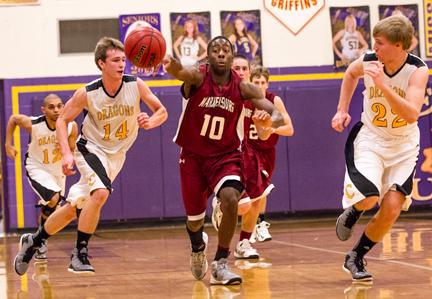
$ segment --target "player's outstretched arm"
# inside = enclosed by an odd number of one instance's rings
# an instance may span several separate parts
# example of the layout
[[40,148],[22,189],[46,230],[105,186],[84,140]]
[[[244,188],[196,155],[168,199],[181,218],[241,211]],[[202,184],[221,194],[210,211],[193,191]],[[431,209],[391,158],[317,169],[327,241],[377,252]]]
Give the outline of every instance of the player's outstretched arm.
[[240,84],[240,90],[242,95],[245,99],[250,100],[255,108],[266,111],[269,115],[267,117],[265,113],[254,115],[253,119],[254,123],[258,126],[265,127],[271,127],[276,128],[284,124],[283,118],[280,112],[276,108],[273,103],[263,97],[261,90],[255,85],[249,82],[243,81]]
[[146,83],[139,78],[137,78],[137,82],[140,95],[141,99],[149,108],[152,112],[154,113],[150,116],[143,112],[138,115],[138,122],[140,127],[148,130],[159,126],[167,120],[168,114],[166,108],[162,104],[159,99],[155,96]]
[[87,106],[87,97],[86,90],[84,87],[77,90],[71,98],[71,99],[67,101],[63,110],[56,122],[56,132],[57,138],[62,156],[62,170],[65,175],[71,175],[75,173],[74,169],[73,171],[74,160],[69,143],[67,128],[67,124],[75,119]]
[[31,118],[26,115],[20,114],[16,114],[18,115],[13,115],[9,118],[6,130],[5,146],[6,154],[9,158],[14,159],[16,158],[17,152],[13,144],[12,143],[13,135],[14,131],[17,126],[24,129],[29,133],[31,133],[32,129],[32,125]]
[[173,57],[169,55],[167,55],[162,62],[167,72],[175,78],[186,83],[187,84],[193,86],[199,86],[202,84],[204,76],[196,67],[183,67],[179,61]]
[[341,87],[340,94],[339,102],[337,107],[337,111],[333,118],[331,122],[332,128],[341,133],[349,124],[351,120],[351,117],[348,112],[352,96],[358,83],[359,78],[363,76],[364,73],[363,68],[363,56],[362,56],[351,63],[348,67],[344,75]]

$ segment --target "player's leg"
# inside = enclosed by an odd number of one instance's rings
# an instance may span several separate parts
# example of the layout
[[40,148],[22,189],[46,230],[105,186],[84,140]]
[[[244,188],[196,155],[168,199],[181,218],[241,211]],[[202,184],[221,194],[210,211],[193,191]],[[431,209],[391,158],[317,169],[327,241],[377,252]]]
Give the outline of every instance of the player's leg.
[[345,210],[337,219],[336,224],[336,235],[342,241],[348,240],[351,236],[355,225],[363,213],[365,211],[373,208],[379,200],[382,183],[382,176],[384,172],[384,166],[380,155],[375,153],[374,140],[369,131],[360,122],[354,126],[349,135],[345,147],[345,152],[346,170],[344,184],[344,193],[342,202]]
[[234,234],[237,221],[237,215],[238,201],[243,190],[243,184],[238,180],[226,180],[221,186],[217,195],[220,200],[220,205],[223,216],[222,217],[218,232],[218,245],[214,260],[212,263],[212,274],[210,282],[212,284],[219,284],[226,285],[239,284],[243,281],[240,276],[230,271],[228,265],[227,259],[229,255],[229,250],[231,241]]
[[88,259],[88,245],[89,241],[96,229],[100,216],[100,212],[112,190],[112,182],[121,170],[125,160],[125,155],[121,153],[109,156],[98,148],[99,147],[77,143],[77,151],[75,157],[77,166],[85,183],[79,188],[71,189],[69,193],[68,199],[81,210],[78,220],[77,236],[76,245],[72,252],[70,265],[68,271],[79,274],[90,274],[94,273],[94,269],[91,265]]
[[259,198],[252,201],[250,208],[241,218],[241,230],[239,238],[239,242],[237,244],[234,253],[234,257],[242,259],[256,259],[260,257],[256,249],[253,248],[250,243],[250,239],[255,228],[255,225],[258,217],[259,211],[259,204],[260,200]]
[[259,202],[259,213],[254,233],[253,239],[255,239],[261,242],[269,241],[273,239],[269,231],[270,223],[266,221],[265,216],[266,207],[267,201],[267,196],[265,195],[263,196],[262,196]]
[[201,172],[199,159],[194,155],[190,155],[182,151],[180,158],[180,170],[182,197],[187,216],[186,228],[191,244],[190,267],[192,275],[198,280],[203,279],[208,269],[208,262],[206,256],[208,238],[207,234],[203,231],[204,227],[204,220],[208,197],[211,193],[208,187],[205,175]]
[[49,237],[62,229],[76,217],[76,212],[74,207],[70,206],[70,204],[67,204],[56,210],[53,214],[52,213],[44,224],[40,226],[37,232],[33,234],[23,234],[20,240],[20,249],[14,261],[15,272],[20,275],[26,274],[30,261],[37,250]]

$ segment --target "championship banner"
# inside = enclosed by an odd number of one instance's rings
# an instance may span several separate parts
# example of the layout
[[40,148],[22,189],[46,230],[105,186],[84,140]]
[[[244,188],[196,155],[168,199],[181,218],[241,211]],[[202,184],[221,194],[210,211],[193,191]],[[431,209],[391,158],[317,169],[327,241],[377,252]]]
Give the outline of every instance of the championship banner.
[[332,35],[332,41],[334,57],[334,64],[335,68],[347,67],[350,63],[361,56],[366,51],[371,48],[370,19],[369,6],[360,6],[358,7],[330,7],[330,12]]
[[411,45],[407,51],[417,56],[420,56],[419,45],[419,40],[418,36],[419,28],[418,12],[418,8],[417,4],[409,4],[407,5],[379,5],[379,18],[380,20],[387,17],[394,15],[403,15],[408,18],[411,22],[415,30]]
[[183,66],[192,66],[206,59],[207,55],[207,44],[211,39],[211,25],[210,12],[192,12],[190,13],[170,13],[170,18],[173,54],[180,61]]
[[[120,36],[120,40],[124,43],[124,41],[129,29],[129,31],[134,28],[146,22],[156,29],[161,30],[160,17],[160,13],[152,13],[148,14],[143,14],[119,15]],[[126,60],[125,73],[133,75],[140,77],[148,77],[153,76],[153,71],[151,70],[146,71],[145,69],[136,67]],[[157,74],[159,76],[166,74],[161,66]]]
[[423,1],[424,5],[424,22],[425,42],[425,56],[428,58],[432,58],[432,0],[425,0]]
[[0,0],[0,5],[3,6],[9,6],[26,5],[38,5],[40,4],[40,0]]
[[222,35],[228,38],[234,46],[235,54],[239,54],[245,56],[250,61],[251,65],[263,65],[262,56],[261,38],[260,17],[260,10],[251,10],[249,11],[240,11],[236,12],[232,11],[221,11],[220,14]]

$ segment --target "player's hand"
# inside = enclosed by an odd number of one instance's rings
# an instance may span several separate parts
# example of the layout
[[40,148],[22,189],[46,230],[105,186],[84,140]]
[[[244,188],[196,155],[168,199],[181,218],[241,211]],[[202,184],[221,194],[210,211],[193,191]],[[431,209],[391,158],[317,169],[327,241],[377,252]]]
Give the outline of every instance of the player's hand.
[[62,170],[65,175],[68,176],[72,175],[76,173],[76,169],[75,171],[74,168],[75,161],[73,156],[72,153],[68,153],[70,154],[63,155],[62,158]]
[[150,118],[148,114],[144,112],[142,112],[138,114],[137,119],[138,123],[140,128],[142,128],[146,130],[152,129],[151,122]]
[[351,120],[351,116],[346,112],[338,111],[334,116],[331,123],[333,129],[337,131],[338,132],[342,132],[349,124]]
[[267,128],[272,126],[272,121],[271,117],[269,113],[263,110],[261,110],[255,109],[255,111],[252,117],[252,119],[255,124],[255,125],[260,126],[263,128]]
[[5,147],[6,151],[6,155],[10,158],[14,160],[15,159],[17,155],[17,150],[13,147],[15,146],[10,145],[6,145]]
[[384,67],[382,63],[378,61],[370,61],[364,68],[364,73],[365,75],[369,75],[373,80],[375,84],[379,89],[384,83]]

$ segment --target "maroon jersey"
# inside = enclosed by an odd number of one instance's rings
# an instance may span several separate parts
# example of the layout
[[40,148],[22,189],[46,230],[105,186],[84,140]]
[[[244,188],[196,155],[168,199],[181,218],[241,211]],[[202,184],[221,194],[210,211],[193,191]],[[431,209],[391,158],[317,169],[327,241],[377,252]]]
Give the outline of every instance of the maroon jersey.
[[208,65],[202,65],[199,70],[205,75],[202,84],[198,87],[193,87],[188,96],[179,121],[179,126],[174,141],[179,145],[186,150],[201,156],[215,156],[224,154],[239,149],[244,135],[242,111],[244,99],[241,94],[240,89],[240,84],[241,80],[235,72],[231,70],[231,79],[229,83],[221,88],[212,80],[212,76]]
[[[244,105],[244,116],[245,114],[244,121],[246,141],[247,145],[248,145],[254,149],[260,150],[274,148],[278,142],[279,136],[278,134],[271,134],[267,140],[262,140],[258,138],[257,130],[252,120],[252,117],[254,109],[253,105],[250,101],[246,101]],[[267,91],[266,92],[265,98],[274,103],[275,94]]]

